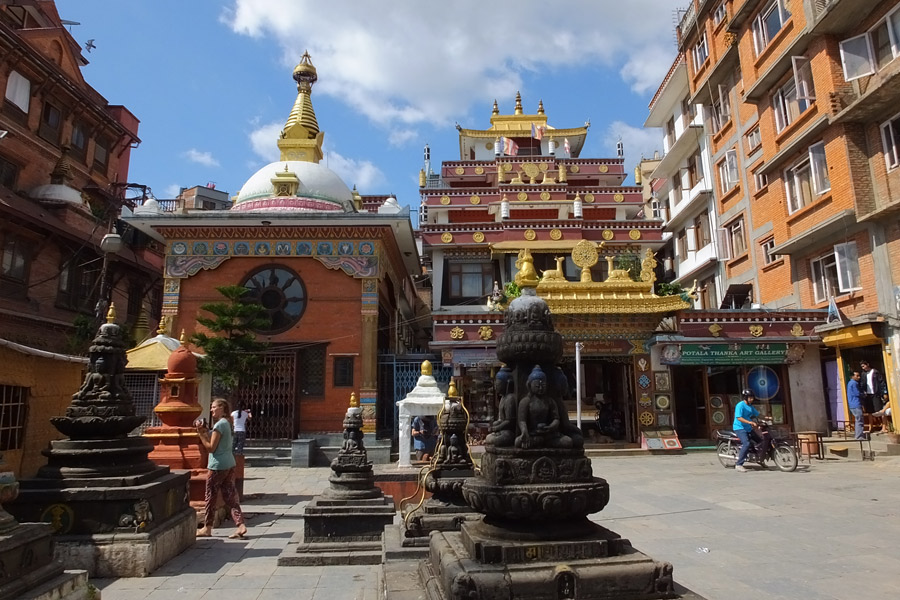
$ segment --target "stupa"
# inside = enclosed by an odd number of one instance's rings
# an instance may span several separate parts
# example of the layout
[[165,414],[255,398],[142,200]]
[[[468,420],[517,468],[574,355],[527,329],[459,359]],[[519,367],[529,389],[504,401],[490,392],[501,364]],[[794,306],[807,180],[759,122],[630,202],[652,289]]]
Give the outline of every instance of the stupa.
[[124,368],[127,361],[121,327],[115,323],[115,309],[111,304],[106,323],[102,324],[89,350],[90,360],[84,383],[63,416],[51,418],[51,424],[69,438],[51,442],[51,448],[43,452],[49,463],[40,469],[35,478],[21,481],[19,497],[6,508],[21,522],[49,522],[56,535],[55,555],[69,567],[81,568],[99,577],[145,576],[195,542],[196,514],[188,504],[188,473],[175,474],[147,459],[154,445],[144,437],[128,435],[145,419],[136,415],[130,394],[124,383]]
[[482,519],[463,523],[459,532],[432,533],[428,558],[420,563],[419,578],[429,600],[481,598],[539,598],[647,600],[678,597],[674,587],[672,564],[656,561],[633,548],[628,540],[588,519],[588,515],[602,510],[609,502],[609,483],[593,475],[590,459],[585,456],[578,430],[568,423],[561,408],[565,377],[557,366],[562,354],[562,338],[554,328],[548,304],[534,291],[539,281],[530,253],[524,249],[518,257],[516,281],[523,294],[511,302],[506,313],[506,328],[497,345],[497,356],[509,369],[509,377],[515,385],[500,399],[499,417],[486,441],[480,474],[465,481],[461,490],[467,504],[484,515]]
[[332,462],[329,488],[308,503],[303,514],[303,530],[296,533],[278,558],[278,566],[299,566],[345,564],[379,564],[382,559],[382,536],[385,526],[392,522],[395,514],[393,499],[376,486],[372,463],[368,459],[364,443],[362,410],[353,392],[343,424],[344,430],[342,447]]

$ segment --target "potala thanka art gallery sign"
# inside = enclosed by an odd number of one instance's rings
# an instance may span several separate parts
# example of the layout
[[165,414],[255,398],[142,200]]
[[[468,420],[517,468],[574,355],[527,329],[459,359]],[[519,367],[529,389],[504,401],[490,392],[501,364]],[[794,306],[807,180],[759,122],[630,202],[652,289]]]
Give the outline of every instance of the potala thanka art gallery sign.
[[802,360],[805,350],[805,345],[797,343],[741,343],[701,344],[686,343],[682,344],[664,344],[661,353],[661,363],[669,365],[730,365],[753,364],[792,364]]

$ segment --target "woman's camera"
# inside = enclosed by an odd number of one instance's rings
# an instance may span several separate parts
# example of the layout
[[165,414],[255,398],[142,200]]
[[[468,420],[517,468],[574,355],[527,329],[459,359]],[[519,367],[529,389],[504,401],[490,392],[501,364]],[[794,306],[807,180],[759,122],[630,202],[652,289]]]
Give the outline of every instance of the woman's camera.
[[201,427],[207,427],[207,422],[205,418],[204,417],[200,417],[193,422],[194,426],[198,428]]

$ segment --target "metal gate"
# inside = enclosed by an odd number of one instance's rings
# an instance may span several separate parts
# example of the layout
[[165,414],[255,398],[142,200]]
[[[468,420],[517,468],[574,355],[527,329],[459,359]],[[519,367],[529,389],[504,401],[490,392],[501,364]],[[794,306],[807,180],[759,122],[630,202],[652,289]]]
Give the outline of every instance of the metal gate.
[[154,410],[160,399],[159,372],[153,371],[147,372],[134,371],[125,373],[125,386],[131,394],[136,415],[146,417],[145,421],[133,432],[140,435],[149,427],[157,427],[162,424]]
[[239,396],[242,401],[242,407],[250,411],[253,417],[248,423],[247,437],[253,439],[293,439],[296,433],[295,418],[297,413],[296,402],[297,356],[296,352],[266,353],[262,359],[268,367],[267,371],[261,376],[254,385],[241,388]]
[[428,359],[433,365],[433,375],[438,384],[442,389],[446,389],[449,384],[453,371],[452,366],[443,366],[439,356],[425,355],[406,355],[402,356],[388,355],[379,355],[378,382],[378,403],[379,407],[378,424],[378,437],[391,438],[396,438],[396,424],[398,420],[398,410],[396,406],[396,402],[404,399],[408,393],[414,389],[421,373],[421,364]]

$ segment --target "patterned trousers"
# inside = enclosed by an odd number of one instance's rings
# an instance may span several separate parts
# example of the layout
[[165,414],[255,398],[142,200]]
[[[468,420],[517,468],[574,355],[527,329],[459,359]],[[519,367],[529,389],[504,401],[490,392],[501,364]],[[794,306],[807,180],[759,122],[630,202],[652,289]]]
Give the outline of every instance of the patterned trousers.
[[224,470],[210,470],[206,484],[205,497],[205,526],[211,529],[213,526],[216,506],[216,500],[220,492],[226,508],[230,510],[232,519],[237,527],[243,524],[244,520],[234,480],[235,468]]

